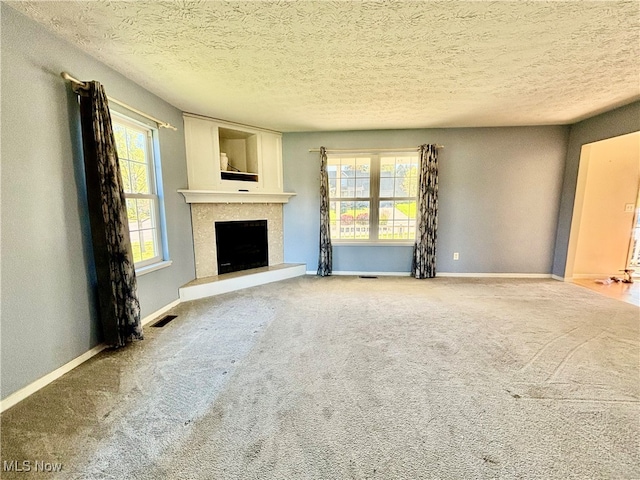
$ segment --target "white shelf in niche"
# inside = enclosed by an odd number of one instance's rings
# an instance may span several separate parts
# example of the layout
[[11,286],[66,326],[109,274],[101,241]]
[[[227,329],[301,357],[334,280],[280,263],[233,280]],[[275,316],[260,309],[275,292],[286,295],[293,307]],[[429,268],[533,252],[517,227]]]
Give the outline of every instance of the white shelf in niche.
[[236,192],[228,191],[198,190],[181,189],[177,191],[182,194],[185,198],[186,203],[284,203],[288,203],[289,199],[297,193],[289,192],[270,192],[240,191]]
[[252,182],[258,182],[258,175],[254,173],[243,172],[227,171],[221,171],[221,180],[230,180]]

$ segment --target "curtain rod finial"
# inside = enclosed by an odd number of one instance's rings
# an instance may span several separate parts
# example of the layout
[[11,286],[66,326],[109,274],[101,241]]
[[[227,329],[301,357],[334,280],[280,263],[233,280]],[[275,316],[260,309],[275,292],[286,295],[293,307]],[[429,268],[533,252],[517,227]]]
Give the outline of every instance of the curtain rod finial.
[[73,77],[68,73],[63,71],[60,75],[64,80],[70,81],[76,83],[81,83]]
[[87,86],[86,82],[83,82],[75,78],[68,73],[63,71],[60,75],[65,80],[70,82],[75,85],[76,85],[81,88],[86,88]]

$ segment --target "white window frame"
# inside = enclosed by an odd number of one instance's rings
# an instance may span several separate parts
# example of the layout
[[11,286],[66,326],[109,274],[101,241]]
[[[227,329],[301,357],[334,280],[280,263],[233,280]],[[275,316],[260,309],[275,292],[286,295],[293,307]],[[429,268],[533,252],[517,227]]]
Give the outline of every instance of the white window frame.
[[157,250],[157,254],[151,258],[139,261],[134,263],[136,272],[139,275],[151,272],[172,264],[168,257],[168,253],[163,203],[163,199],[159,192],[162,192],[160,162],[157,141],[157,129],[118,112],[111,110],[112,123],[121,125],[145,133],[147,142],[146,149],[148,156],[147,160],[150,189],[150,193],[125,193],[125,199],[147,199],[152,201],[152,214],[155,220],[153,237]]
[[[380,166],[382,157],[414,157],[418,156],[417,152],[386,152],[382,153],[374,151],[355,151],[347,153],[335,154],[327,153],[328,159],[337,158],[370,158],[370,187],[369,196],[365,197],[333,197],[329,194],[329,201],[347,202],[349,201],[358,202],[369,201],[369,239],[344,239],[331,237],[332,244],[339,245],[387,245],[391,246],[398,245],[402,246],[414,244],[416,238],[402,239],[379,239],[379,226],[380,202],[387,201],[417,201],[417,190],[415,196],[406,197],[380,196],[380,185],[381,173]],[[336,184],[336,190],[339,191],[340,186]],[[353,227],[357,228],[354,221]]]

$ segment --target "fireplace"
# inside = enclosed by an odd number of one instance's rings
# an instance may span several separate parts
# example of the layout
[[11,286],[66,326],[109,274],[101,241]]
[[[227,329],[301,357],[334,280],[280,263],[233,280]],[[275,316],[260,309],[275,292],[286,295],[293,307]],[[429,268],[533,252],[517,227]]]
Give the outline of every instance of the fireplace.
[[283,210],[281,204],[248,203],[244,204],[232,203],[228,204],[212,203],[191,203],[196,275],[198,279],[219,275],[215,232],[216,223],[235,221],[247,221],[266,220],[268,225],[268,266],[277,265],[284,262],[283,241]]
[[218,273],[220,274],[250,269],[268,265],[268,247],[267,220],[252,220],[248,221],[225,221],[215,222],[215,232]]

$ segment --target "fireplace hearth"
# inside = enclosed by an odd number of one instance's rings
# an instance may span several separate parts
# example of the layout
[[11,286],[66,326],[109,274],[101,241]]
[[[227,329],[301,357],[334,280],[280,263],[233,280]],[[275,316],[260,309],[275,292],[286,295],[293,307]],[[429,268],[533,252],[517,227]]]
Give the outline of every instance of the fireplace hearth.
[[215,232],[218,274],[221,274],[268,266],[268,237],[267,220],[249,220],[247,221],[231,221],[215,222]]

